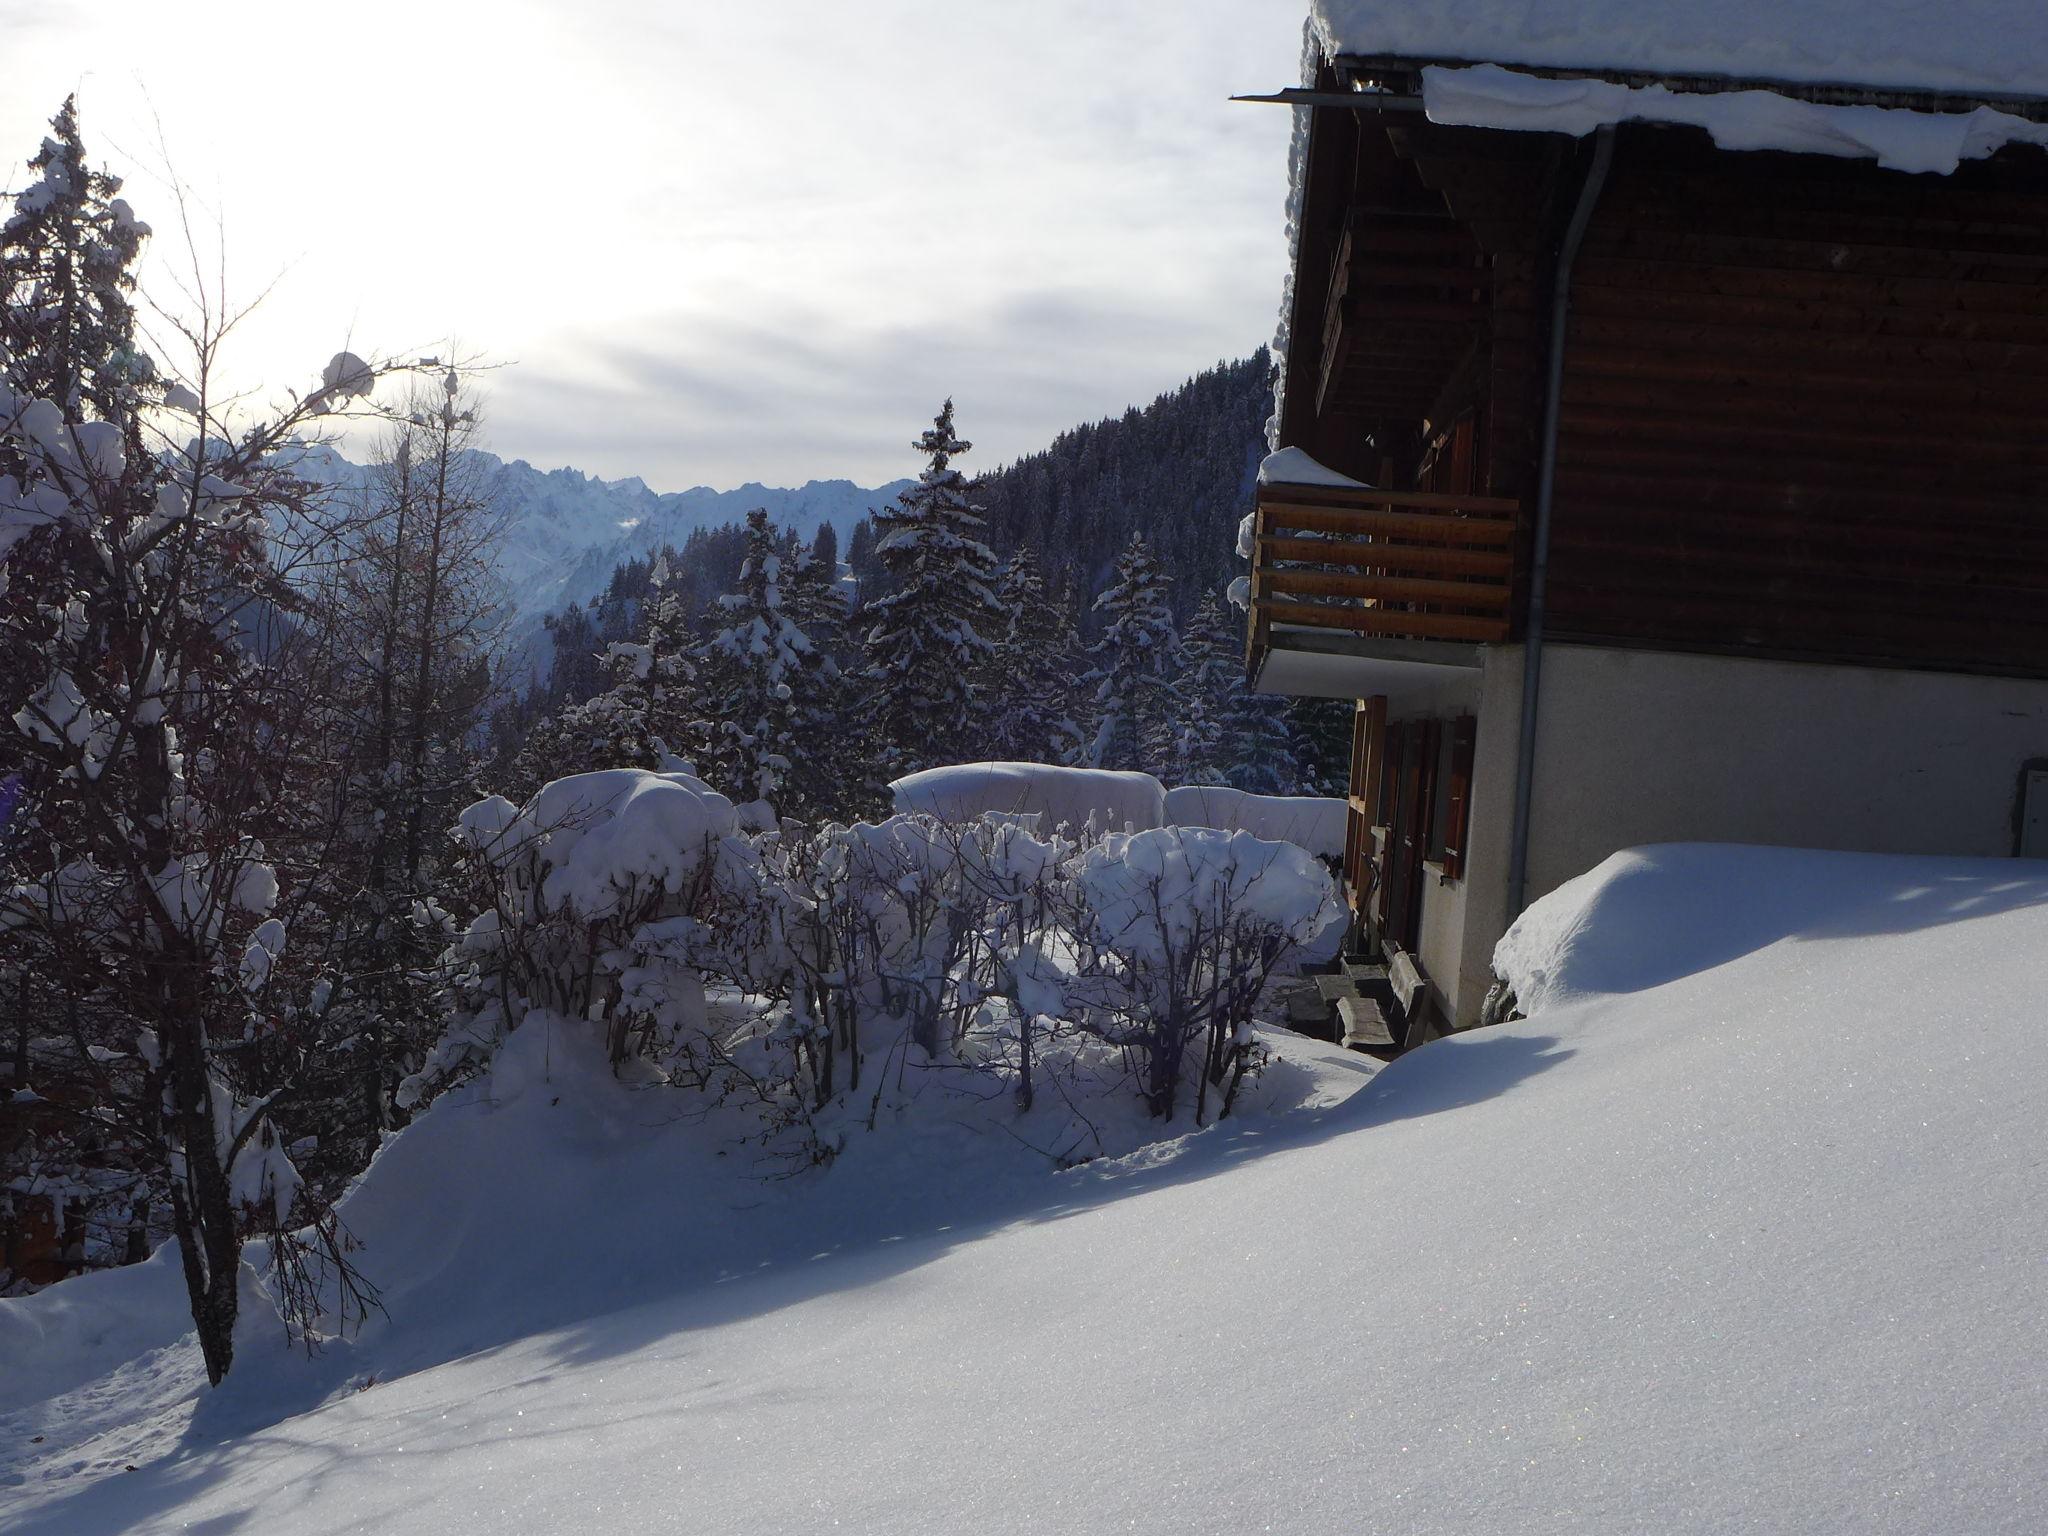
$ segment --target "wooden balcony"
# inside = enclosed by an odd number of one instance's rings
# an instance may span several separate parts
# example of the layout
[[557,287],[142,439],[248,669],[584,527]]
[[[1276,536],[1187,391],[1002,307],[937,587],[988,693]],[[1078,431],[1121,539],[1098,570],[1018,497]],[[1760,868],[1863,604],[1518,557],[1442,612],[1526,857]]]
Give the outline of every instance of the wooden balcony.
[[1419,665],[1508,639],[1519,505],[1510,499],[1283,483],[1260,485],[1255,506],[1249,638],[1251,672],[1258,677],[1271,650],[1304,641],[1303,648],[1328,653],[1334,640],[1350,655],[1398,657]]

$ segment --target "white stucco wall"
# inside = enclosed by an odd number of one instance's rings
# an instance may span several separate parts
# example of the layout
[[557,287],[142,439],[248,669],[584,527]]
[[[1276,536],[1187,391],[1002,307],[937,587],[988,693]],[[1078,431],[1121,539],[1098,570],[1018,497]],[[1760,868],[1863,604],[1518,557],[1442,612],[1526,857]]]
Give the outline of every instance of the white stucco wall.
[[[1528,896],[1533,901],[1623,847],[1666,841],[1730,841],[1837,849],[2000,857],[2012,854],[2021,765],[2048,756],[2048,682],[1664,653],[1554,644],[1546,648],[1533,797]],[[1433,886],[1425,894],[1425,965],[1460,1025],[1475,1022],[1490,978],[1490,949],[1504,928],[1522,659],[1520,646],[1487,652],[1476,754],[1471,851],[1462,892]]]
[[1739,841],[1819,848],[2000,857],[2013,853],[2015,800],[2024,761],[2048,756],[2048,682],[1553,645],[1545,652],[1530,862],[1531,901],[1623,846],[1673,840]]
[[1490,649],[1476,700],[1448,699],[1432,712],[1443,719],[1476,705],[1477,730],[1463,878],[1446,883],[1430,875],[1424,888],[1418,956],[1441,1009],[1459,1028],[1475,1024],[1492,979],[1491,952],[1506,923],[1506,874],[1511,827],[1516,738],[1519,725],[1520,647]]

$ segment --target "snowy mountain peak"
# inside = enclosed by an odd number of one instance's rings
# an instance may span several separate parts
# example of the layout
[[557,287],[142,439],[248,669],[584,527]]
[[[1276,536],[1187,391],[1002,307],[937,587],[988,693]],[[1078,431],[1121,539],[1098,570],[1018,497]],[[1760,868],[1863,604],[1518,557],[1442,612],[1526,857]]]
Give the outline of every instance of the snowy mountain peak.
[[[811,480],[796,488],[771,487],[755,480],[728,491],[700,485],[678,492],[658,493],[636,476],[607,481],[568,466],[542,471],[524,459],[506,459],[475,449],[469,455],[481,468],[487,490],[506,522],[499,549],[499,574],[507,587],[513,634],[534,626],[541,615],[598,597],[619,565],[670,544],[680,547],[692,530],[742,522],[750,509],[764,506],[774,522],[807,538],[829,522],[844,541],[861,517],[892,500],[910,481],[866,489],[846,479]],[[290,467],[307,480],[338,487],[365,484],[369,472],[326,444],[308,444],[296,450]]]

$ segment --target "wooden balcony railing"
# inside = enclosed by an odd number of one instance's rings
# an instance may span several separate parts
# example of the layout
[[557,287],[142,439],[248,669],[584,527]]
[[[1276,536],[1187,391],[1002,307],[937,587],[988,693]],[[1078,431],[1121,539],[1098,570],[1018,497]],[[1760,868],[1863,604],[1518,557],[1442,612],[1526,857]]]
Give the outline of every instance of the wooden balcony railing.
[[1501,643],[1507,639],[1518,503],[1497,498],[1301,484],[1261,484],[1255,504],[1251,642],[1255,655],[1270,644],[1273,626],[1297,626],[1340,631],[1371,639]]

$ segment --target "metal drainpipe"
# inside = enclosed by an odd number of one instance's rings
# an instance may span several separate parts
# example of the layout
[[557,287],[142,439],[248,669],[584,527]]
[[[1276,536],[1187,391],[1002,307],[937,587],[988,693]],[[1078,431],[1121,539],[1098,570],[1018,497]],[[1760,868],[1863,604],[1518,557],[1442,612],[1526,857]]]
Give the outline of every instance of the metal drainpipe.
[[1576,255],[1611,166],[1614,140],[1613,124],[1598,128],[1593,157],[1559,251],[1555,272],[1547,382],[1525,639],[1520,723],[1509,873],[1508,920],[1513,921],[1525,907],[1532,789],[1538,719],[1547,588],[1547,572],[1570,287]]

